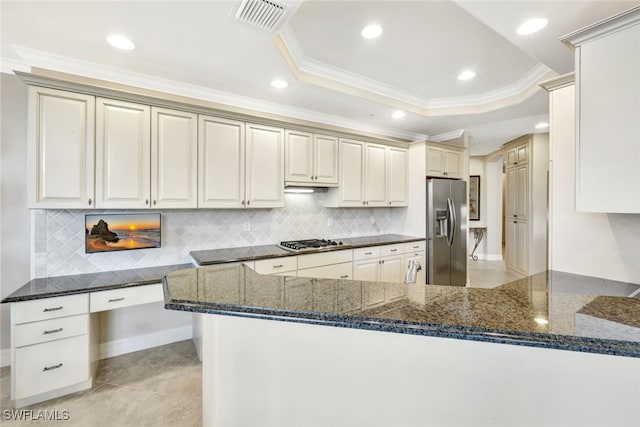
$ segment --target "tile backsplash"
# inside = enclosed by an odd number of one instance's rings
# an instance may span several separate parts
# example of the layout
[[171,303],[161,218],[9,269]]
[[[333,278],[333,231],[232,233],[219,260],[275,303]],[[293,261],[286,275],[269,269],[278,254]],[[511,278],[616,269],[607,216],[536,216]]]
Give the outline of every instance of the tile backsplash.
[[[226,210],[158,210],[162,215],[162,248],[86,254],[84,243],[85,234],[84,225],[85,214],[107,212],[98,210],[32,210],[31,232],[32,277],[57,276],[191,262],[189,252],[195,250],[270,244],[285,240],[312,238],[330,238],[351,237],[393,233],[394,219],[405,209],[401,208],[336,209],[323,207],[325,193],[308,194],[285,194],[285,208],[246,210],[242,209]],[[128,211],[107,211],[111,213],[124,213]]]

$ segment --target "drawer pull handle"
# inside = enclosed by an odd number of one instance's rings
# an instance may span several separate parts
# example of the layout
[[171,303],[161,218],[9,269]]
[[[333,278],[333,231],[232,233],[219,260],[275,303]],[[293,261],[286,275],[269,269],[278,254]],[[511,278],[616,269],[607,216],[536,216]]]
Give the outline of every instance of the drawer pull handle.
[[372,252],[366,252],[363,254],[368,255],[372,255]]
[[59,363],[59,364],[51,366],[45,367],[44,366],[43,371],[49,371],[57,369],[63,366],[63,363]]
[[109,299],[108,301],[109,303],[113,302],[117,302],[122,301],[126,298],[123,297],[120,297],[118,298]]
[[395,252],[399,249],[390,249],[390,252]]
[[349,275],[341,275],[340,278],[343,279],[344,279],[349,277]]
[[417,246],[413,246],[414,249],[416,249],[420,247],[421,246],[415,245]]
[[59,307],[46,308],[42,311],[45,312],[49,312],[61,310],[63,309],[63,306],[57,306]]
[[281,268],[284,266],[281,264],[279,265],[274,265],[273,268]]
[[59,329],[49,330],[45,330],[43,333],[43,335],[51,334],[56,333],[63,331],[63,328],[57,328]]

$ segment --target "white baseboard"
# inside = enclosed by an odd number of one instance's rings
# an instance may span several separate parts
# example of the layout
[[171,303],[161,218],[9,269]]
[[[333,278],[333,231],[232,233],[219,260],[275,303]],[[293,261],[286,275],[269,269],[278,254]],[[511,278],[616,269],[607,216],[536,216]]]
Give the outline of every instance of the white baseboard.
[[99,359],[103,359],[167,344],[193,338],[192,325],[185,326],[156,332],[103,343],[100,344],[99,353]]
[[0,367],[3,367],[10,366],[11,362],[11,352],[10,348],[6,348],[8,349],[4,349],[0,350]]

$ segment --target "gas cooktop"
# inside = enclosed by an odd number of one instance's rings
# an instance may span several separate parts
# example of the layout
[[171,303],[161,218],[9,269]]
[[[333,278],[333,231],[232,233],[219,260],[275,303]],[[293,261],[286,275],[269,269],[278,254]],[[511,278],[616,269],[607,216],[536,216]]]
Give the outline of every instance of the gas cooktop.
[[319,239],[307,239],[309,240],[286,241],[282,241],[278,246],[284,249],[295,252],[309,251],[313,250],[330,248],[332,247],[345,246],[342,241],[338,241]]

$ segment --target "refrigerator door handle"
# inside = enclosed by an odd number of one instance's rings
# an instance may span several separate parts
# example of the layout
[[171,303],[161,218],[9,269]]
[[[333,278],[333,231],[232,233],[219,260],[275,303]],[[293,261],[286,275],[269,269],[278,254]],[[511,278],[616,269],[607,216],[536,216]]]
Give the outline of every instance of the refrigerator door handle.
[[452,246],[455,240],[455,233],[457,222],[455,211],[455,206],[454,202],[452,198],[447,198],[448,206],[449,225],[448,240],[448,246]]

